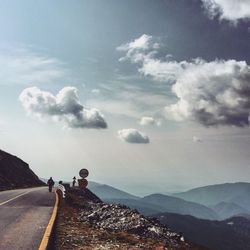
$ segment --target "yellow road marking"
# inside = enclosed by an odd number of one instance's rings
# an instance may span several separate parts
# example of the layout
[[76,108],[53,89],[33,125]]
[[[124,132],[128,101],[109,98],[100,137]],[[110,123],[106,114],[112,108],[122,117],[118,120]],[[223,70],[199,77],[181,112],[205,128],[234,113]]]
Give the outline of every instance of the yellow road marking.
[[58,208],[58,204],[59,200],[57,192],[55,190],[56,199],[52,214],[46,229],[43,237],[38,250],[46,250],[48,246],[49,242],[49,239],[52,233],[53,226],[55,222],[56,217]]
[[16,196],[8,200],[1,203],[0,204],[1,207],[3,205],[18,198],[31,192],[35,191],[36,190],[31,190],[29,191],[28,191],[19,195]]

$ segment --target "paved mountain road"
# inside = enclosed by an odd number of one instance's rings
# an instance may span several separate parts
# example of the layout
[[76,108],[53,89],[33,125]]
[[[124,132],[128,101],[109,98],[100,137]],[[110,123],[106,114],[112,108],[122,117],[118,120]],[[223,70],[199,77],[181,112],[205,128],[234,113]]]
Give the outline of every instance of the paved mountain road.
[[52,213],[55,200],[55,193],[49,193],[47,187],[40,187],[38,188],[34,188],[5,191],[0,192],[0,250],[34,250],[38,249]]

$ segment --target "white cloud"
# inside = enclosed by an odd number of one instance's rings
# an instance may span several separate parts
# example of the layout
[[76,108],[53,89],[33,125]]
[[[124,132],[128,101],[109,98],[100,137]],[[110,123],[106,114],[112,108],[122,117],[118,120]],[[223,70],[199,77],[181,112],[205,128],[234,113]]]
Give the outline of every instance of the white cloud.
[[[173,117],[176,120],[194,120],[206,126],[228,125],[241,126],[249,125],[250,105],[250,68],[245,61],[225,60],[217,60],[210,62],[197,58],[190,61],[184,61],[178,62],[170,59],[163,61],[156,58],[157,53],[153,47],[151,52],[149,46],[147,51],[136,50],[132,53],[126,54],[126,58],[139,65],[138,71],[143,74],[150,76],[159,81],[169,82],[173,84],[172,90],[178,99],[177,103],[166,107],[166,112],[167,118]],[[139,55],[140,61],[133,59],[138,58],[137,53],[141,54]],[[150,35],[148,39],[153,39]]]
[[[150,46],[151,48],[151,44],[152,36],[145,34],[142,35],[142,36],[128,43],[126,43],[118,47],[117,49],[123,51],[128,51],[129,54],[133,53],[133,51],[138,50],[145,50],[149,49]],[[156,44],[155,46],[157,46]]]
[[143,61],[149,58],[153,55],[155,51],[151,51],[158,49],[160,45],[156,42],[154,41],[153,37],[149,35],[143,34],[142,36],[128,43],[126,43],[118,47],[117,48],[118,51],[124,51],[126,52],[126,56],[119,59],[119,61],[123,61],[128,60],[132,61],[134,63],[138,63]]
[[154,118],[152,117],[144,116],[146,117],[142,117],[140,120],[139,124],[143,126],[152,125],[154,125],[156,122]]
[[199,137],[195,136],[193,136],[193,142],[197,143],[201,143],[202,141],[203,140]]
[[218,15],[219,15],[221,19],[225,19],[231,21],[236,22],[240,19],[243,19],[250,18],[250,1],[248,0],[202,0],[205,7],[208,12],[209,16],[212,18]]
[[92,94],[99,95],[100,93],[100,89],[92,89],[91,92]]
[[53,95],[53,94],[49,92],[43,91],[36,87],[31,87],[23,90],[19,97],[19,99],[24,107],[28,114],[41,118],[51,117],[55,120],[63,121],[68,127],[73,128],[106,128],[107,124],[102,114],[96,109],[88,109],[84,108],[80,101],[75,87],[65,87],[59,91],[57,95]]
[[141,118],[139,122],[139,124],[143,126],[154,125],[161,126],[162,123],[161,120],[157,120],[154,118],[150,116],[145,116]]
[[[165,57],[169,60],[165,61],[162,61],[156,58],[157,51],[160,47],[160,43],[153,41],[156,39],[151,36],[145,34],[131,42],[125,44],[117,48],[117,49],[121,51],[125,51],[126,53],[125,57],[121,57],[119,61],[123,61],[127,60],[134,64],[140,65],[138,71],[142,74],[146,76],[151,76],[156,80],[164,82],[167,81],[174,81],[177,75],[181,74],[184,69],[190,64],[186,61],[179,62],[175,61],[171,61],[171,57]],[[143,40],[145,40],[148,42],[143,42],[147,45],[141,46],[132,46],[136,41],[142,39],[143,36]]]
[[17,48],[13,48],[10,46],[5,47],[0,47],[0,69],[1,67],[0,76],[0,84],[31,84],[35,82],[38,84],[46,82],[47,83],[53,82],[57,79],[65,78],[67,73],[65,66],[62,62],[55,58],[50,57],[35,53],[29,49],[21,47]]
[[223,61],[225,60],[218,60],[211,62],[201,61],[197,64],[190,65],[177,79],[172,89],[178,100],[175,104],[166,107],[167,115],[173,115],[176,120],[186,120],[184,119],[194,120],[206,126],[226,125],[243,126],[249,125],[250,105],[250,68],[244,61],[240,62],[233,60]]
[[122,140],[131,143],[142,144],[146,144],[150,142],[149,137],[141,132],[135,129],[131,128],[127,129],[123,129],[118,131],[118,137]]

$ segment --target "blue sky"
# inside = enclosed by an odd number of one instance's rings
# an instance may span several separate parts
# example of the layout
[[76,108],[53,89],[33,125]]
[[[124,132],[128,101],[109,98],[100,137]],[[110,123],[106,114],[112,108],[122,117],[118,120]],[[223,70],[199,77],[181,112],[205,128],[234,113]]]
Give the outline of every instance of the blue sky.
[[226,182],[248,181],[250,177],[249,158],[250,66],[250,34],[249,30],[250,5],[247,0],[235,1],[215,0],[163,0],[156,1],[144,0],[115,0],[103,1],[99,0],[67,1],[1,1],[0,8],[0,92],[0,126],[1,148],[25,159],[40,177],[53,176],[57,179],[70,179],[83,167],[90,169],[90,180],[110,184],[137,194],[145,194],[155,192],[172,192],[203,185]]

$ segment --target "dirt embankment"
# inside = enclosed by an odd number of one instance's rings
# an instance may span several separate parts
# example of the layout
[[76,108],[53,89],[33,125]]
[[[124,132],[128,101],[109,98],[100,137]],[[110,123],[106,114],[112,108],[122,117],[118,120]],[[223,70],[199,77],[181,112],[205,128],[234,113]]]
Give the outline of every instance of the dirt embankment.
[[135,250],[140,249],[153,249],[157,250],[166,249],[170,250],[185,249],[200,249],[196,247],[193,247],[185,241],[182,235],[171,231],[165,226],[161,225],[158,221],[144,217],[136,211],[132,210],[125,206],[112,204],[105,204],[96,196],[88,190],[82,192],[77,189],[72,189],[68,191],[66,200],[60,199],[60,203],[57,224],[55,230],[55,250],[82,249],[88,250],[93,249],[131,249]]

